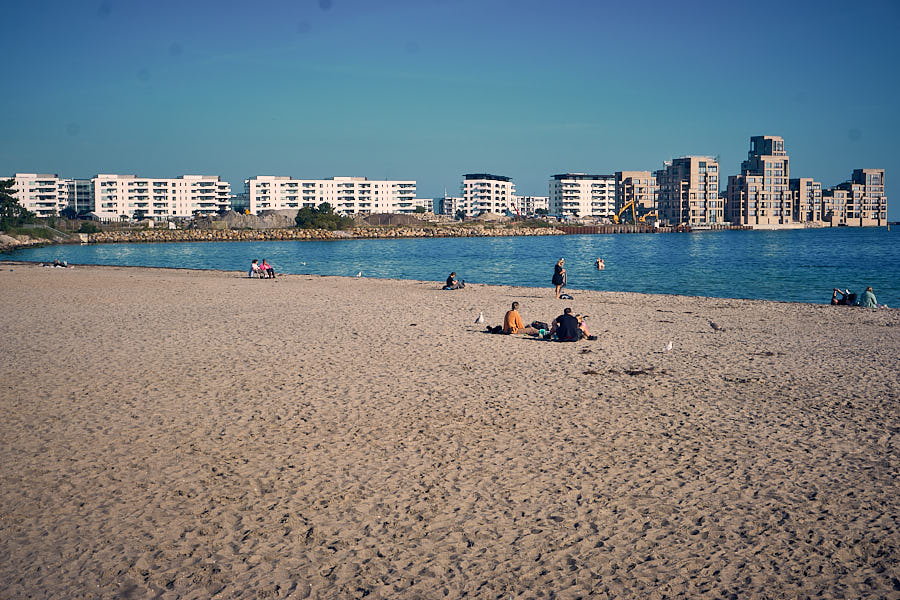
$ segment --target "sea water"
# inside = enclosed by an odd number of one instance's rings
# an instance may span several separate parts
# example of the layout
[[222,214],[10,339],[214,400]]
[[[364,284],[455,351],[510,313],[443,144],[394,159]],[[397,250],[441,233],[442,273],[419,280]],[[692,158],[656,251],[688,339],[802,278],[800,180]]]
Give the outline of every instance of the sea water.
[[[69,263],[247,271],[252,258],[265,259],[280,273],[355,276],[444,281],[451,270],[468,283],[549,287],[555,262],[565,257],[570,292],[583,289],[827,303],[835,286],[859,293],[867,286],[873,287],[879,303],[900,308],[900,232],[879,228],[839,228],[773,231],[713,231],[686,233],[351,240],[329,241],[214,242],[70,245],[23,249],[4,255],[6,259],[49,262],[57,258]],[[596,258],[604,258],[606,268],[602,271],[595,268]]]

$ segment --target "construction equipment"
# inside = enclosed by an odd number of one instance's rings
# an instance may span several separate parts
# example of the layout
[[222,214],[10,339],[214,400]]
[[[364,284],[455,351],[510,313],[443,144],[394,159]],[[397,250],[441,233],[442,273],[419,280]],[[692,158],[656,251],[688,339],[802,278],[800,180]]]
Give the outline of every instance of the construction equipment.
[[634,223],[638,222],[635,207],[635,201],[633,200],[624,205],[620,211],[615,215],[614,214],[611,218],[614,224],[620,224],[622,216],[630,207],[631,211],[631,222]]
[[652,222],[653,218],[658,220],[658,211],[654,210],[639,217],[639,222],[643,223],[647,222],[648,217]]

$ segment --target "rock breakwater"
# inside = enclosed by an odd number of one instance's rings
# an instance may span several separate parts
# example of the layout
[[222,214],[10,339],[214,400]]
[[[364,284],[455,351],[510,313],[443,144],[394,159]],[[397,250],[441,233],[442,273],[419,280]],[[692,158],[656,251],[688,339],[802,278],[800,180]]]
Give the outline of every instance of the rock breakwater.
[[544,228],[468,227],[396,228],[361,227],[346,231],[336,231],[305,229],[265,229],[261,230],[239,229],[200,229],[172,230],[152,229],[133,231],[108,231],[83,235],[82,239],[90,243],[194,242],[203,241],[277,241],[408,238],[451,237],[490,237],[563,235],[562,231],[549,227]]

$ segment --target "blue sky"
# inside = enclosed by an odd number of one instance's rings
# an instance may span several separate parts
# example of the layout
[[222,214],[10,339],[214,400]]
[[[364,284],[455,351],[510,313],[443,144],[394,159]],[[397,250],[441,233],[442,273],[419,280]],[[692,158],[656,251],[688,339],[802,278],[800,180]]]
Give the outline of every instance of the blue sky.
[[752,135],[782,135],[791,159],[791,176],[812,176],[828,187],[848,178],[855,167],[886,168],[890,219],[900,219],[900,200],[891,198],[893,177],[900,177],[900,3],[894,1],[848,2],[636,2],[498,0],[82,1],[5,1],[0,56],[5,83],[0,100],[0,174],[49,171],[68,177],[89,177],[99,172],[165,177],[187,174],[219,174],[240,192],[243,179],[258,173],[313,178],[347,175],[418,180],[419,197],[458,193],[462,173],[487,172],[514,177],[519,194],[547,195],[547,181],[553,173],[657,169],[669,158],[691,154],[719,155],[723,175],[738,173]]

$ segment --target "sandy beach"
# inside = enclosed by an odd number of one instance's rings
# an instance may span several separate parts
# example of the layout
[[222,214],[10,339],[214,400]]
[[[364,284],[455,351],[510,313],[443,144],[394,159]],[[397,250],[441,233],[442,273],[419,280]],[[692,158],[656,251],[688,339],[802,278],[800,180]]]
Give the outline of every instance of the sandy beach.
[[[0,406],[3,416],[0,432],[0,598],[900,598],[900,311],[724,299],[575,291],[572,301],[555,300],[552,289],[474,285],[446,293],[434,282],[287,275],[272,281],[249,280],[245,273],[105,267],[51,268],[0,262]],[[551,321],[567,305],[584,314],[598,340],[567,344],[487,333],[474,319],[483,310],[487,324],[498,324],[514,299],[526,321]]]

